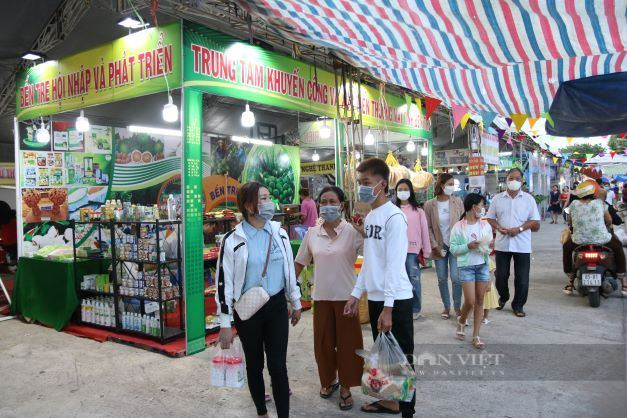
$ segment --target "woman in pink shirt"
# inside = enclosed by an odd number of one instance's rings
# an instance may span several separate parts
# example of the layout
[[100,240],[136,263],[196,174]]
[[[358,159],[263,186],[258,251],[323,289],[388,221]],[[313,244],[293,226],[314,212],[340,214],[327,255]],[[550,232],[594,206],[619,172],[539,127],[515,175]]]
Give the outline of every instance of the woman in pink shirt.
[[406,270],[412,284],[414,290],[413,305],[413,316],[414,320],[419,318],[421,310],[421,272],[418,257],[421,251],[425,259],[431,256],[431,247],[426,216],[424,212],[417,203],[412,183],[406,179],[401,179],[396,186],[396,204],[403,212],[407,219],[408,248],[406,262]]
[[354,352],[363,348],[362,332],[358,317],[349,317],[344,315],[344,307],[355,285],[354,265],[357,257],[363,250],[363,236],[350,224],[342,218],[345,202],[345,196],[342,190],[334,186],[327,186],[321,191],[319,199],[320,215],[324,222],[308,229],[295,260],[295,267],[297,278],[303,269],[313,261],[314,265],[314,285],[312,297],[314,301],[313,318],[314,350],[321,386],[319,396],[325,399],[330,398],[335,391],[340,389],[340,410],[347,410],[354,407],[350,387],[360,386],[364,360]]
[[315,226],[318,218],[318,212],[317,214],[316,203],[309,196],[309,192],[305,189],[300,189],[301,207],[302,219],[303,217],[302,224],[309,228]]

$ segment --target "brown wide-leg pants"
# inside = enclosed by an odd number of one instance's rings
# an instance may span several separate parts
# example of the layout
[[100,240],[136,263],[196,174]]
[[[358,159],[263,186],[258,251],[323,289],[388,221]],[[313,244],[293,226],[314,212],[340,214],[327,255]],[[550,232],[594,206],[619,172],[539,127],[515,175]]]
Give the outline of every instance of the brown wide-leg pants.
[[313,311],[314,345],[314,351],[319,373],[321,388],[327,388],[338,378],[341,385],[347,387],[360,386],[363,369],[363,359],[356,354],[354,350],[363,349],[363,342],[361,326],[358,317],[348,318],[343,313],[346,301],[315,301]]

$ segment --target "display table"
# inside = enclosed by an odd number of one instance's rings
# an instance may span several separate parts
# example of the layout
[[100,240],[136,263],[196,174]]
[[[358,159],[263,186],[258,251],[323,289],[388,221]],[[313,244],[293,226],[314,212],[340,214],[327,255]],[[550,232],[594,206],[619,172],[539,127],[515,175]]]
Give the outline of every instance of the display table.
[[68,323],[79,304],[76,280],[86,274],[98,274],[101,261],[95,260],[88,260],[77,262],[57,262],[48,260],[22,257],[19,259],[12,299],[11,314],[19,313],[24,316],[50,326],[59,332]]

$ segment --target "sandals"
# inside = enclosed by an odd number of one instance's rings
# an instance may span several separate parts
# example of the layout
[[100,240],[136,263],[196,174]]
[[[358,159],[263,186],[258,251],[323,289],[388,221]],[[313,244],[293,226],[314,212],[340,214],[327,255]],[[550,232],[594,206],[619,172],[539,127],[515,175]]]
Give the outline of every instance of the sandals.
[[[361,411],[365,413],[393,414],[396,415],[401,413],[400,410],[393,410],[386,407],[381,404],[380,401],[377,401],[372,403],[365,405],[361,407]],[[373,409],[364,409],[366,408],[375,408]]]
[[506,301],[504,302],[500,299],[499,298],[498,304],[499,306],[494,309],[498,310],[502,310],[504,307],[506,303]]
[[522,310],[514,310],[514,315],[517,317],[521,318],[526,317],[526,313]]
[[485,348],[485,343],[482,342],[479,336],[476,336],[472,338],[472,343],[474,347],[478,349],[482,349]]
[[574,285],[571,283],[570,283],[564,287],[563,292],[566,295],[572,295],[574,291]]
[[340,384],[336,382],[326,388],[323,389],[328,392],[324,393],[323,393],[322,389],[321,389],[319,394],[321,398],[325,399],[329,399],[339,388]]
[[441,313],[441,318],[444,320],[446,320],[450,319],[450,311],[446,311],[446,310]]
[[[345,411],[352,409],[354,405],[354,403],[352,399],[352,395],[350,390],[346,396],[342,396],[340,392],[340,399],[339,406],[340,410]],[[350,402],[346,401],[350,400]]]
[[465,338],[465,323],[461,322],[461,317],[458,317],[457,322],[457,324],[456,335],[459,340],[464,340]]

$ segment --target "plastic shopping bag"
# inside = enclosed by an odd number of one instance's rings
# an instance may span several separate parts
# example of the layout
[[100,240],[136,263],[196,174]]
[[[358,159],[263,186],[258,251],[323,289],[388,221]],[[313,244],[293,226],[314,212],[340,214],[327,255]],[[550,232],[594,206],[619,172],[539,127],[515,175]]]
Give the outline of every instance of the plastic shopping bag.
[[210,384],[213,386],[238,388],[244,386],[245,364],[242,347],[239,341],[234,341],[230,349],[222,349],[218,347],[214,351],[211,361]]
[[365,358],[364,369],[362,376],[362,390],[364,394],[383,400],[410,401],[414,395],[416,377],[415,373],[392,333],[380,333],[370,352],[358,349],[357,354]]

